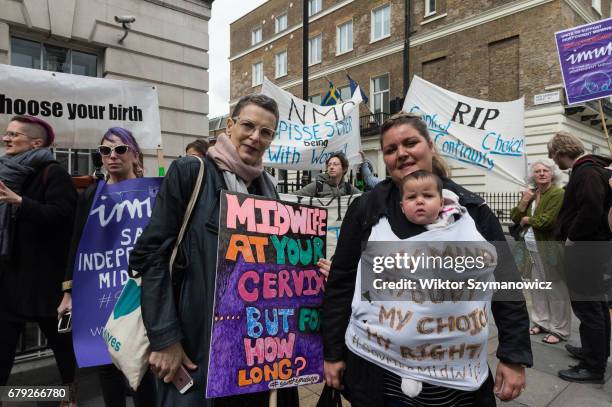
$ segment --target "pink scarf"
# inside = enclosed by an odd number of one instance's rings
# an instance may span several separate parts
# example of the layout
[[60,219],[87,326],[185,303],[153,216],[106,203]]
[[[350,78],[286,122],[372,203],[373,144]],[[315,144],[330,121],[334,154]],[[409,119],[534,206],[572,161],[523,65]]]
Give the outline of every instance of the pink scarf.
[[218,136],[215,145],[209,148],[207,153],[222,170],[228,171],[234,174],[240,178],[248,185],[262,174],[263,170],[263,165],[261,157],[257,163],[252,166],[245,164],[240,157],[236,148],[227,135],[222,134]]

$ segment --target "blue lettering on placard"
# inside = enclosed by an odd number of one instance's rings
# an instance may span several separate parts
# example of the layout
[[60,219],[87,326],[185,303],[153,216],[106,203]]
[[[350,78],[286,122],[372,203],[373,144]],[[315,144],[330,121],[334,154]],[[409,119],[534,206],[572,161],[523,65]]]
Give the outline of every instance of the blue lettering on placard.
[[434,141],[437,146],[441,147],[441,154],[446,157],[452,158],[462,162],[478,166],[491,171],[495,166],[494,159],[488,156],[488,152],[484,153],[464,144],[459,140],[442,140],[443,135],[440,134],[435,137]]
[[600,71],[601,72],[595,72],[590,74],[585,77],[581,92],[581,95],[588,95],[600,93],[608,91],[612,86],[612,80],[608,74]]
[[270,162],[286,164],[296,164],[300,162],[301,158],[301,154],[296,147],[284,145],[278,146],[272,146],[267,150],[268,158]]
[[325,146],[319,155],[316,150],[312,150],[311,164],[317,164],[324,165],[331,156],[335,153],[340,152],[346,155],[348,148],[348,143],[343,145],[340,149],[338,149],[331,151],[327,151]]
[[262,335],[263,331],[263,326],[258,320],[260,319],[261,313],[258,308],[252,307],[247,307],[246,309],[247,331],[247,335],[251,338],[258,338]]
[[488,132],[485,136],[482,143],[483,150],[490,151],[491,154],[510,156],[523,156],[524,139],[517,139],[513,137],[510,139],[504,139],[501,134],[494,132]]

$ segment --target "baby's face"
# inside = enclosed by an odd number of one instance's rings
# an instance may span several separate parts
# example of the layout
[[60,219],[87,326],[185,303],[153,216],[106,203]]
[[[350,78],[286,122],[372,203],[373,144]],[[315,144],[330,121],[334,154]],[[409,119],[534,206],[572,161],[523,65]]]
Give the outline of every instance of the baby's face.
[[402,211],[409,221],[415,224],[422,225],[426,225],[434,223],[443,207],[443,200],[437,189],[435,180],[431,179],[414,179],[409,181],[404,185],[404,189],[401,204]]

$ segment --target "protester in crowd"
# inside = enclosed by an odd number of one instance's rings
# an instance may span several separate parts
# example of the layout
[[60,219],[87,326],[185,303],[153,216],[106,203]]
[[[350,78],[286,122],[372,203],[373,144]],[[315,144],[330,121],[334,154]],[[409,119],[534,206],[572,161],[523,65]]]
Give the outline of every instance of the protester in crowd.
[[558,186],[559,176],[558,168],[552,161],[545,159],[540,159],[530,165],[530,182],[532,186],[524,191],[519,205],[511,210],[511,217],[512,221],[522,226],[525,232],[523,240],[529,254],[526,259],[532,264],[532,272],[531,279],[551,282],[553,290],[533,290],[531,294],[533,306],[531,317],[534,325],[530,330],[530,335],[536,335],[544,332],[548,334],[541,340],[546,343],[553,344],[569,339],[571,327],[571,313],[567,288],[562,275],[561,248],[555,241],[555,232],[557,224],[557,217],[563,201],[564,190]]
[[188,155],[201,157],[202,158],[206,156],[207,151],[209,147],[209,143],[202,139],[198,139],[186,145],[186,154]]
[[70,176],[55,160],[49,148],[55,137],[52,127],[41,119],[29,116],[15,116],[10,121],[2,138],[6,154],[0,158],[0,244],[1,250],[0,271],[0,323],[2,330],[0,337],[0,385],[6,385],[13,365],[19,334],[24,331],[25,322],[36,322],[45,336],[54,354],[63,384],[70,386],[71,400],[76,401],[74,383],[75,361],[70,334],[59,334],[56,307],[61,298],[61,284],[66,263],[77,195]]
[[[563,202],[558,218],[559,225],[558,238],[565,246],[564,262],[565,266],[565,275],[570,293],[572,310],[581,323],[579,329],[582,348],[566,345],[568,352],[580,360],[578,365],[558,372],[559,377],[568,381],[603,383],[607,360],[610,354],[610,317],[604,295],[600,291],[603,286],[603,277],[606,261],[610,256],[609,248],[597,243],[612,240],[612,234],[608,228],[606,216],[607,206],[606,199],[609,193],[608,180],[609,172],[604,168],[612,163],[612,159],[601,156],[585,154],[583,143],[575,136],[562,130],[554,135],[547,145],[549,155],[562,170],[571,169],[571,174],[566,188]],[[600,297],[596,300],[586,301],[585,298]]]
[[359,190],[344,179],[349,167],[349,163],[344,154],[338,152],[331,155],[326,162],[326,173],[319,174],[314,182],[312,182],[295,192],[295,195],[313,197],[337,197],[362,193]]
[[362,163],[360,166],[360,172],[363,178],[365,186],[364,190],[368,191],[374,188],[377,184],[383,181],[377,177],[373,172],[373,167],[371,163],[367,160],[363,151],[359,151],[362,158]]
[[[436,151],[425,124],[417,115],[401,112],[389,118],[382,126],[380,143],[387,169],[391,177],[377,185],[372,192],[361,196],[350,205],[344,219],[326,287],[322,319],[326,383],[335,388],[341,388],[343,383],[347,385],[352,406],[438,405],[443,406],[458,405],[460,401],[466,405],[495,406],[494,391],[501,400],[510,400],[518,397],[525,387],[524,367],[533,364],[528,332],[529,320],[524,301],[494,302],[490,306],[498,329],[499,344],[496,356],[500,359],[494,381],[490,373],[477,391],[466,391],[439,385],[423,384],[421,394],[408,401],[400,377],[348,350],[345,335],[348,325],[354,320],[359,324],[359,315],[351,314],[351,301],[353,297],[361,299],[361,292],[355,293],[357,271],[361,253],[355,248],[364,247],[376,229],[386,222],[393,239],[405,239],[417,236],[426,231],[425,227],[406,220],[400,206],[400,182],[407,175],[419,170],[433,172],[442,178],[444,187],[460,197],[459,202],[474,220],[479,233],[488,241],[505,241],[501,226],[483,199],[451,181],[448,177],[447,166]],[[507,273],[517,273],[508,247],[505,251],[498,249],[498,268],[507,278]],[[406,332],[402,339],[406,345],[422,344],[423,339],[414,337],[415,333]]]
[[[103,168],[106,173],[106,183],[111,184],[117,184],[125,180],[142,177],[142,154],[137,142],[130,131],[120,127],[112,127],[102,137],[98,151],[102,157]],[[93,205],[98,184],[96,183],[91,185],[80,195],[78,200],[72,237],[64,281],[62,285],[64,296],[57,310],[59,318],[65,313],[72,310],[72,281],[75,259],[85,226]],[[130,390],[124,375],[112,364],[96,367],[105,406],[110,407],[120,407],[126,405],[126,396]],[[134,403],[136,407],[145,407],[154,405],[155,395],[155,388],[154,377],[150,373],[145,375],[137,391],[134,395]],[[115,239],[120,240],[121,236],[117,235]]]
[[[206,169],[204,183],[190,221],[193,226],[187,229],[176,264],[186,264],[171,282],[168,270],[171,252],[196,181],[200,163],[194,157],[183,157],[172,164],[159,192],[150,223],[139,239],[131,255],[130,267],[142,273],[142,314],[152,351],[149,360],[152,369],[159,379],[158,394],[158,405],[175,407],[188,406],[269,406],[269,392],[212,399],[205,399],[209,345],[211,334],[216,271],[219,216],[219,190],[226,190],[277,198],[274,180],[263,168],[262,157],[274,139],[279,114],[276,102],[267,96],[257,94],[244,97],[238,101],[227,124],[226,134],[219,136],[215,145],[209,149],[205,161]],[[194,381],[194,387],[182,396],[171,382],[181,364],[186,367]],[[298,406],[296,389],[278,390],[278,406]],[[321,267],[329,269],[327,262],[320,262]]]

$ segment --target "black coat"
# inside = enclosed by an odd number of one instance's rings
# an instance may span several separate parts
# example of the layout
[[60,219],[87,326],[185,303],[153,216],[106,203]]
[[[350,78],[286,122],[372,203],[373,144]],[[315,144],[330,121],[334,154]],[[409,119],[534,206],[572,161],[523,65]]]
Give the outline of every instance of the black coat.
[[610,240],[612,236],[607,223],[607,216],[611,201],[610,195],[612,194],[608,185],[608,180],[612,174],[610,170],[604,168],[612,164],[612,159],[595,155],[586,155],[575,162],[567,185],[562,206],[558,216],[559,240],[564,241],[568,238],[573,241],[603,241]]
[[[226,406],[263,407],[268,405],[268,393],[262,393],[218,399],[205,399],[205,388],[208,372],[208,357],[212,325],[212,317],[216,276],[219,216],[219,202],[221,190],[227,189],[221,171],[209,157],[205,157],[206,172],[203,188],[191,216],[190,225],[186,232],[176,264],[182,265],[175,271],[173,283],[169,274],[169,259],[181,226],[186,208],[195,185],[200,163],[193,157],[183,157],[171,165],[157,196],[150,223],[138,240],[130,257],[130,268],[142,273],[142,293],[141,302],[143,319],[152,350],[160,350],[180,341],[188,357],[199,367],[191,373],[194,380],[194,387],[182,396],[172,384],[160,384],[158,391],[158,405],[176,407],[211,407]],[[297,405],[297,391],[279,391],[279,407]],[[256,186],[265,177],[260,177],[252,183]],[[172,283],[179,286],[173,289]]]
[[[362,246],[368,238],[372,228],[381,217],[390,217],[392,211],[399,211],[399,192],[394,183],[389,179],[380,183],[371,191],[356,199],[349,207],[344,219],[325,292],[321,330],[324,343],[324,356],[326,361],[348,360],[346,378],[353,401],[357,405],[381,405],[383,400],[382,391],[382,376],[373,364],[365,363],[358,356],[348,353],[345,343],[345,334],[351,314],[351,304],[354,292],[357,268],[361,252],[354,249]],[[496,355],[502,362],[515,363],[531,366],[533,362],[529,334],[529,319],[525,301],[504,302],[493,301],[491,308],[498,329],[499,343]],[[444,187],[457,194],[461,205],[466,207],[470,215],[475,221],[478,231],[489,241],[506,241],[499,222],[482,198],[449,180],[443,179]],[[507,281],[515,278],[509,274],[517,274],[515,263],[509,250],[500,250],[498,245],[498,265],[495,274]],[[392,223],[394,232],[401,238],[408,238],[426,230],[422,227],[407,222],[397,231]],[[481,389],[486,394],[481,397],[490,399],[492,386],[489,379]],[[351,366],[359,372],[348,372]],[[406,219],[401,215],[394,218]]]
[[44,317],[53,317],[57,315],[57,309],[62,297],[62,285],[72,230],[77,194],[69,174],[58,163],[52,163],[45,167],[37,169],[24,183],[22,195],[23,201],[16,214],[16,228],[14,244],[14,254],[9,263],[1,265],[1,285],[2,295],[0,316],[13,320],[28,320]]

